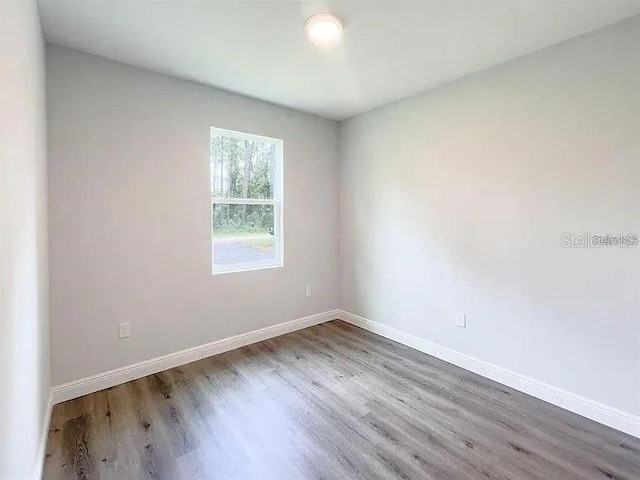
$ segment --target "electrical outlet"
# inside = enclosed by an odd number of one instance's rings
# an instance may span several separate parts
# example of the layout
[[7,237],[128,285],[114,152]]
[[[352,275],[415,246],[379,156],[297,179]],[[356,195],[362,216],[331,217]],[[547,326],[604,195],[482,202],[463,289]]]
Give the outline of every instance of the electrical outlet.
[[306,297],[312,297],[312,290],[311,286],[307,286],[306,289]]
[[131,324],[127,322],[125,323],[120,323],[118,327],[119,338],[121,339],[126,338],[131,336]]
[[467,326],[467,321],[466,314],[464,313],[458,313],[456,316],[456,325],[461,328],[466,328]]

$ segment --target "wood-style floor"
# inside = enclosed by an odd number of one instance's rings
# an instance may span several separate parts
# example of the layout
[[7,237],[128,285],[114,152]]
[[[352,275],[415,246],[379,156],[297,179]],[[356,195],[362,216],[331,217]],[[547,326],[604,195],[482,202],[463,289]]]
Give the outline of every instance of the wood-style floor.
[[334,321],[176,368],[55,406],[53,413],[44,472],[44,479],[299,479],[500,479],[505,480],[640,479],[640,440],[613,430],[343,322]]

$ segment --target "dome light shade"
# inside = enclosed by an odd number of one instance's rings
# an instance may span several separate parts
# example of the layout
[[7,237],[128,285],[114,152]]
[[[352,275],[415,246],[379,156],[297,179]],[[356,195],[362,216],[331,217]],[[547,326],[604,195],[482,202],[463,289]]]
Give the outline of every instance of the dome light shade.
[[311,16],[305,23],[305,30],[308,40],[315,45],[322,48],[329,48],[337,46],[340,42],[342,38],[343,26],[340,20],[331,14],[324,13]]

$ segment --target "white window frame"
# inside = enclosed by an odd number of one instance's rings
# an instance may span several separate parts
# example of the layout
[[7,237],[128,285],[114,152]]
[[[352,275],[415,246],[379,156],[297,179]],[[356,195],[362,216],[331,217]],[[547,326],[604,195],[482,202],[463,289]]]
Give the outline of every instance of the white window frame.
[[[284,267],[284,224],[283,220],[284,200],[283,178],[284,174],[283,166],[284,156],[284,148],[282,139],[273,138],[215,127],[210,127],[210,141],[213,136],[226,136],[240,140],[257,141],[265,143],[270,143],[275,146],[273,199],[231,198],[216,198],[210,184],[210,207],[211,259],[212,275]],[[214,265],[214,234],[213,211],[215,204],[256,205],[273,205],[274,217],[274,240],[275,256],[273,260],[266,260],[225,265]],[[210,170],[210,179],[212,175]]]

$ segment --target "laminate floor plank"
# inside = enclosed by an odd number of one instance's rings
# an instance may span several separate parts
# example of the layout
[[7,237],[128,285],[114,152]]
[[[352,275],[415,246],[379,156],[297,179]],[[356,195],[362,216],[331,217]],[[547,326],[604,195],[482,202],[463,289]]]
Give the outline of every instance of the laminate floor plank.
[[60,404],[53,409],[43,476],[47,480],[151,480],[276,479],[583,480],[640,480],[640,440],[589,420],[349,324],[336,320],[185,365]]

